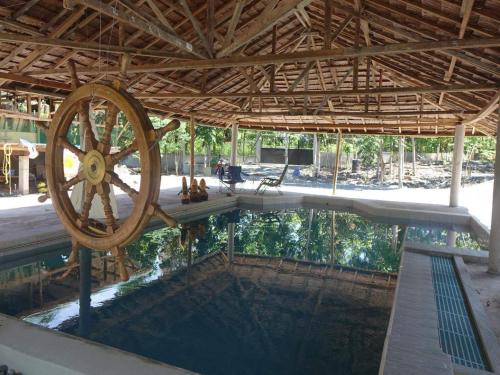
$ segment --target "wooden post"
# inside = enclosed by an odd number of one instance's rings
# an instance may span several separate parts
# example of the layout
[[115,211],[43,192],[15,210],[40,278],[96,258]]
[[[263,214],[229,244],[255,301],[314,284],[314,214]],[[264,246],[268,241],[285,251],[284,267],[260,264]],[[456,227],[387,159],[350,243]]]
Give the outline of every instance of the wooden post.
[[[492,214],[490,235],[489,242],[489,259],[488,272],[496,274],[500,274],[500,132],[497,131],[496,148],[496,156],[494,174],[493,200],[492,205]],[[498,125],[500,128],[500,105],[498,106]]]
[[462,168],[463,158],[464,145],[465,131],[465,125],[461,124],[456,126],[455,130],[454,145],[453,150],[452,173],[451,181],[450,198],[450,207],[457,207],[459,204],[459,195],[461,187]]
[[41,96],[38,96],[37,101],[37,105],[38,117],[41,118],[42,116],[42,109],[41,111],[42,105],[42,100]]
[[338,169],[341,158],[341,151],[342,133],[339,129],[337,134],[336,153],[336,158],[333,173],[333,183],[332,194],[335,195],[336,193],[336,189],[338,173]]
[[288,159],[289,153],[289,137],[288,133],[285,133],[285,151],[284,156],[285,164],[288,165],[289,163]]
[[416,176],[416,150],[415,141],[415,137],[413,137],[411,138],[412,142],[412,160],[413,176]]
[[31,96],[29,95],[26,96],[27,108],[27,113],[30,115],[32,115],[32,109],[31,100]]
[[190,122],[190,184],[193,181],[195,173],[195,156],[194,152],[195,132],[195,128],[194,119],[191,115]]
[[404,137],[400,135],[399,142],[399,173],[398,177],[399,181],[399,189],[403,188],[404,170]]

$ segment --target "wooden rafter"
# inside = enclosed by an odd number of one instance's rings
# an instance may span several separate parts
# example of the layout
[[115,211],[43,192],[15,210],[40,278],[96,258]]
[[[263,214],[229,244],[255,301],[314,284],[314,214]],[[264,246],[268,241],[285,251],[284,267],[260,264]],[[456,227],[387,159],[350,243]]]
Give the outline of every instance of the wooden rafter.
[[[311,2],[311,0],[284,0],[275,8],[270,6],[266,7],[260,16],[255,20],[252,23],[245,32],[236,37],[234,41],[228,46],[222,49],[217,53],[217,57],[223,57],[240,48],[252,40],[270,29],[281,19],[293,14],[294,9],[300,6],[304,6]],[[274,4],[272,0],[269,4]]]
[[[487,39],[472,39],[437,41],[388,44],[390,45],[355,48],[338,48],[327,50],[319,50],[272,55],[244,56],[235,56],[217,59],[206,59],[186,60],[164,64],[149,64],[130,66],[130,73],[135,73],[169,71],[199,69],[227,68],[240,66],[265,65],[272,63],[305,62],[327,59],[343,59],[351,57],[381,56],[433,51],[496,47],[500,46],[500,38],[489,38]],[[47,76],[54,75],[58,76],[67,74],[65,70],[54,70],[46,69],[39,71],[31,71],[29,75]],[[93,68],[83,68],[81,74],[93,74],[100,73],[101,69]],[[115,67],[106,67],[107,73],[118,73],[119,69]]]
[[156,37],[190,54],[200,57],[206,57],[206,55],[200,52],[196,47],[164,29],[159,22],[156,24],[152,24],[145,21],[142,15],[135,12],[128,12],[108,4],[106,4],[99,0],[66,0],[66,6],[70,8],[74,7],[77,4],[81,4],[93,9],[119,21],[128,24]]

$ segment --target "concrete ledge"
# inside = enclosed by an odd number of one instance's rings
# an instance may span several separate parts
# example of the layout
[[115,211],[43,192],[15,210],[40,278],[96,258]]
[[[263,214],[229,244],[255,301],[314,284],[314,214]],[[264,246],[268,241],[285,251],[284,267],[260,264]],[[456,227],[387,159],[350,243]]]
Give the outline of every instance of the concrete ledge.
[[[180,222],[185,222],[202,218],[212,214],[220,214],[237,208],[267,210],[302,207],[355,212],[364,216],[393,224],[400,224],[413,223],[418,224],[457,225],[471,228],[471,224],[480,231],[477,235],[484,235],[484,229],[470,216],[466,208],[452,208],[445,206],[429,204],[405,203],[331,196],[308,195],[289,193],[282,195],[258,195],[242,193],[230,196],[218,196],[205,202],[187,205],[173,204],[162,204],[169,214]],[[33,234],[31,230],[25,237],[20,230],[20,237],[13,240],[0,243],[0,261],[4,261],[20,254],[26,254],[44,247],[48,248],[63,244],[70,245],[70,239],[53,213],[51,220],[56,224],[44,228],[45,232]],[[161,221],[154,219],[147,228],[149,229],[163,225]],[[160,205],[163,199],[159,199]]]
[[488,252],[483,250],[477,250],[457,248],[445,246],[440,247],[412,242],[406,242],[406,246],[405,250],[417,253],[429,255],[446,256],[452,257],[455,256],[460,256],[468,262],[474,263],[487,264],[488,262]]
[[[438,333],[437,311],[432,282],[430,256],[406,251],[403,251],[396,290],[379,371],[379,375],[408,375],[412,374],[419,375],[453,375],[453,366],[450,357],[441,350]],[[420,285],[416,289],[415,285]]]
[[454,258],[455,267],[464,291],[470,312],[473,318],[481,344],[483,350],[487,358],[486,358],[492,370],[496,373],[500,373],[500,348],[495,334],[491,327],[491,324],[488,318],[481,302],[474,287],[466,266],[462,257],[456,256]]
[[490,231],[488,227],[487,227],[475,217],[476,216],[471,215],[470,220],[470,224],[469,224],[471,228],[480,240],[487,242],[489,241]]
[[75,375],[100,375],[104,374],[111,375],[161,374],[184,375],[193,373],[186,370],[147,359],[143,357],[106,346],[33,325],[4,315],[0,315],[0,363],[4,363],[26,375],[52,375],[56,374]]

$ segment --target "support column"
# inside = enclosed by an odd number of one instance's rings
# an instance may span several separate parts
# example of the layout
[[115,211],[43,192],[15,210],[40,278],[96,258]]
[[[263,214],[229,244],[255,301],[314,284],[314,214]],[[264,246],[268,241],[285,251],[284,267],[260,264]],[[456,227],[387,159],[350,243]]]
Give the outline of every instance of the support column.
[[404,170],[404,137],[401,136],[399,139],[399,173],[398,177],[399,181],[399,189],[403,188]]
[[456,247],[457,237],[457,232],[451,229],[447,231],[447,246],[452,247]]
[[455,131],[454,144],[453,151],[452,174],[451,180],[450,199],[449,207],[455,207],[459,206],[459,195],[461,187],[462,168],[464,148],[465,129],[465,125],[460,124],[456,126]]
[[30,157],[22,155],[24,156],[19,156],[18,167],[18,177],[19,175],[18,184],[18,189],[20,194],[25,195],[29,194],[29,158]]
[[230,165],[232,166],[236,166],[237,164],[237,155],[238,127],[238,123],[237,125],[236,123],[232,125],[231,144],[231,150]]
[[195,132],[195,128],[194,119],[192,116],[190,119],[190,184],[193,181],[195,173],[195,156],[194,152]]
[[[496,274],[500,274],[500,131],[497,130],[496,149],[496,154],[494,176],[493,198],[492,205],[492,215],[489,244],[489,259],[488,272]],[[500,128],[500,106],[499,104],[498,117],[498,128]]]
[[318,137],[316,133],[313,136],[313,172],[314,176],[318,176],[318,161],[319,163],[318,156],[318,148],[319,150]]
[[336,158],[333,173],[333,185],[332,192],[334,196],[336,194],[336,190],[338,173],[339,165],[341,158],[341,151],[342,133],[339,129],[337,134],[336,153]]

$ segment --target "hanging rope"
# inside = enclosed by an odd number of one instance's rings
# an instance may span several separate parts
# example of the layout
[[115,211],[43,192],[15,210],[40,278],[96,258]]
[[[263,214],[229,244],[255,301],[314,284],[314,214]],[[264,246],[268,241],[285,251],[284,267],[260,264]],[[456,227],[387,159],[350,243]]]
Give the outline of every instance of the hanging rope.
[[11,177],[11,166],[12,146],[9,144],[4,144],[3,149],[4,154],[3,163],[3,167],[2,171],[5,178],[5,184],[10,186],[9,187],[9,194],[12,194]]

